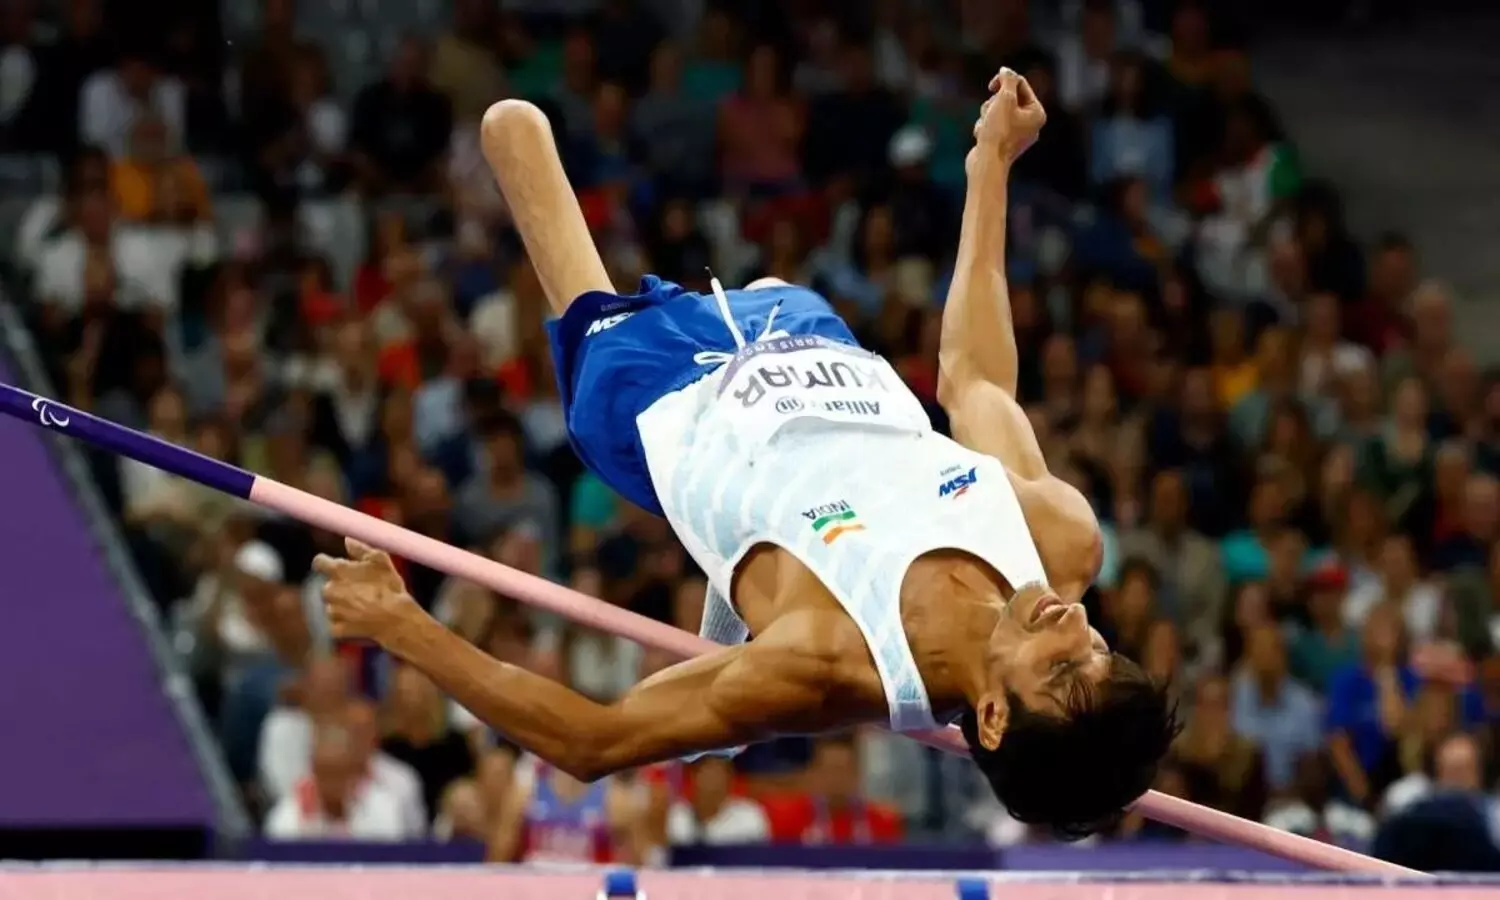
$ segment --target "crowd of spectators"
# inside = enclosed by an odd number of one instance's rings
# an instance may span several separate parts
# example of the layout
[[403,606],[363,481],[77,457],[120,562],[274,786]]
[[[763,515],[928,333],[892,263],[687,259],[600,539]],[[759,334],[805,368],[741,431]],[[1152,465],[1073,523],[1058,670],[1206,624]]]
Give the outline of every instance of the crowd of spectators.
[[[351,85],[345,45],[309,34],[293,0],[264,0],[253,36],[225,45],[215,16],[186,14],[148,41],[117,42],[94,0],[71,0],[55,22],[12,2],[0,18],[0,146],[58,162],[61,190],[30,199],[16,224],[8,277],[58,389],[75,405],[692,631],[706,586],[664,523],[620,501],[569,450],[541,324],[546,306],[477,146],[477,120],[494,99],[523,95],[549,111],[581,202],[617,286],[650,272],[698,287],[708,266],[735,285],[766,274],[817,287],[934,411],[938,329],[971,125],[990,74],[1002,63],[1022,71],[1049,110],[1049,125],[1013,173],[1008,262],[1024,402],[1052,466],[1095,500],[1108,552],[1089,613],[1112,645],[1176,687],[1189,724],[1161,773],[1161,789],[1300,833],[1363,843],[1380,817],[1442,787],[1482,792],[1492,783],[1500,678],[1491,617],[1500,570],[1500,380],[1483,373],[1451,332],[1448,297],[1399,233],[1362,246],[1346,230],[1337,191],[1302,174],[1293,144],[1255,84],[1243,32],[1206,2],[1147,0],[713,4],[681,22],[658,14],[666,5],[613,0],[572,19],[457,0],[440,34],[395,38],[374,81]],[[246,796],[274,836],[483,838],[498,859],[526,855],[506,812],[548,777],[414,671],[361,647],[331,645],[309,561],[339,539],[139,466],[100,457],[93,466],[145,581],[168,618]],[[645,858],[668,842],[887,841],[909,833],[1010,843],[1030,836],[982,797],[963,762],[879,734],[759,745],[736,761],[660,766],[609,785],[610,832],[621,858]],[[416,598],[479,647],[606,701],[669,660],[410,564],[404,573]],[[1130,816],[1119,833],[1172,836]]]

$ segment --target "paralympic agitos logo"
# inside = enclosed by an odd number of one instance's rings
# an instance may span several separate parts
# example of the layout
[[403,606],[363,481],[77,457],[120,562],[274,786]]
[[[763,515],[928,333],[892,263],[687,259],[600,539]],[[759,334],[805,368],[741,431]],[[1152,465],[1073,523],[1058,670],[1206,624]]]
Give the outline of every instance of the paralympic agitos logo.
[[33,400],[32,405],[33,410],[37,412],[39,421],[45,427],[62,429],[68,427],[71,421],[70,417],[61,411],[49,400],[38,397]]

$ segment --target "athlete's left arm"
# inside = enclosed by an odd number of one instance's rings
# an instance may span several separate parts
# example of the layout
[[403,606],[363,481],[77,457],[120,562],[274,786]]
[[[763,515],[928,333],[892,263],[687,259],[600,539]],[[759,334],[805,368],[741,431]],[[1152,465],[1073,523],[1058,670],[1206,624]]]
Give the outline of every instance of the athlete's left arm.
[[323,593],[334,637],[375,639],[394,655],[422,671],[455,700],[512,741],[547,762],[584,781],[645,764],[755,742],[783,733],[813,731],[846,723],[828,697],[834,667],[831,653],[810,652],[796,621],[779,621],[750,643],[722,649],[663,670],[636,686],[614,704],[600,704],[548,678],[490,657],[425,613],[410,597],[386,554],[349,540],[350,560],[320,556],[314,566],[330,580]]

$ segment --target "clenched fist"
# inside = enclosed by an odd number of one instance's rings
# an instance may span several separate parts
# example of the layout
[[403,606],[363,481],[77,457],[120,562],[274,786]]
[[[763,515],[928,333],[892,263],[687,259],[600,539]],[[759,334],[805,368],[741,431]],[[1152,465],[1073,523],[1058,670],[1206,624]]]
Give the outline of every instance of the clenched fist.
[[340,559],[321,554],[314,560],[313,569],[329,579],[322,592],[327,616],[333,637],[337,639],[370,639],[382,644],[421,613],[421,609],[405,590],[404,584],[388,554],[348,537],[345,544],[349,559]]
[[973,130],[976,144],[969,157],[971,164],[980,154],[995,153],[1006,164],[1011,163],[1033,144],[1046,121],[1046,112],[1027,81],[1011,69],[1003,67],[988,85],[993,94],[983,105]]

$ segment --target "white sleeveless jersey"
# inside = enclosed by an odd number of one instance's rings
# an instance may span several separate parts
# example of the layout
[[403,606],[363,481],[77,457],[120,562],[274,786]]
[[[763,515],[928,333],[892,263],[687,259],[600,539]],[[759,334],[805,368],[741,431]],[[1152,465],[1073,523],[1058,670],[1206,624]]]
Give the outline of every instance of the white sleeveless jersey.
[[989,563],[1014,586],[1046,582],[1043,568],[1007,472],[996,459],[971,451],[932,430],[924,408],[885,360],[866,351],[813,336],[781,336],[749,343],[709,376],[656,402],[636,420],[652,480],[672,527],[711,581],[701,634],[720,643],[743,643],[749,632],[727,599],[736,564],[755,545],[774,544],[797,556],[835,596],[864,634],[888,698],[891,728],[907,732],[935,727],[931,706],[903,629],[900,599],[903,578],[916,557],[940,549],[959,549]]

